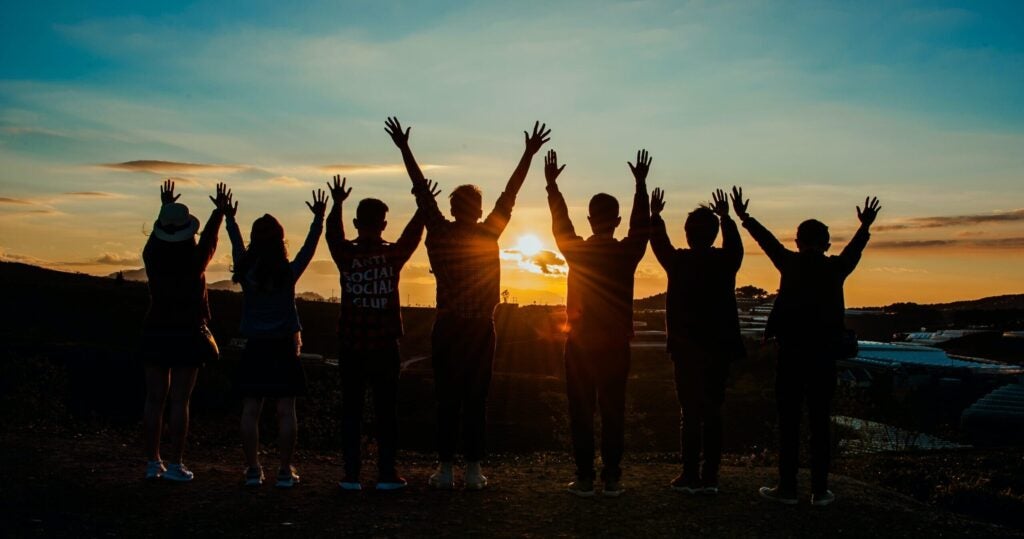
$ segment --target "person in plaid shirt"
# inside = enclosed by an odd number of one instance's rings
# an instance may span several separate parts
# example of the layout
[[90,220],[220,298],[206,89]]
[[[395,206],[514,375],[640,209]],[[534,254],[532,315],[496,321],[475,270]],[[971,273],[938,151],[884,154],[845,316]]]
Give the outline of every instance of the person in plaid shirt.
[[430,478],[430,485],[441,490],[454,488],[452,465],[455,453],[461,411],[464,434],[464,455],[467,462],[465,484],[467,489],[477,490],[485,487],[488,481],[481,471],[480,464],[484,451],[485,404],[490,381],[495,345],[493,312],[499,300],[500,274],[498,239],[508,223],[515,200],[528,172],[533,157],[548,140],[549,131],[544,124],[535,123],[532,134],[524,132],[525,150],[492,212],[482,221],[482,195],[478,187],[471,185],[458,186],[450,195],[452,222],[443,216],[409,147],[408,141],[410,129],[403,130],[397,118],[387,118],[386,130],[402,154],[427,231],[426,244],[430,261],[437,283],[437,316],[432,335],[432,362],[438,406],[438,426],[439,468]]
[[370,383],[373,392],[379,452],[377,490],[394,490],[403,488],[408,484],[395,470],[397,438],[397,388],[400,370],[399,338],[403,333],[398,287],[400,272],[419,244],[424,226],[420,210],[415,213],[396,243],[385,242],[381,236],[386,226],[387,205],[378,199],[368,198],[360,201],[353,222],[359,233],[354,241],[345,238],[341,206],[351,193],[344,179],[336,175],[329,187],[333,201],[326,228],[326,240],[341,277],[341,313],[339,319],[339,365],[342,383],[342,435],[345,475],[340,484],[343,490],[362,490],[359,477],[361,465],[361,426],[366,383]]

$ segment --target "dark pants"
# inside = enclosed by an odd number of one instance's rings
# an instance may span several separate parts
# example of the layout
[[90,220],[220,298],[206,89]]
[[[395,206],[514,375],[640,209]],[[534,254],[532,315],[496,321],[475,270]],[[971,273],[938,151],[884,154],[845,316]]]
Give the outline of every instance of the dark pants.
[[397,391],[400,369],[400,358],[398,344],[396,342],[385,348],[370,350],[353,350],[342,343],[340,348],[339,359],[342,387],[342,442],[346,476],[358,480],[361,464],[361,433],[366,385],[372,390],[378,451],[378,469],[380,478],[389,479],[395,477],[395,459],[398,433],[397,410]]
[[577,478],[581,480],[591,480],[595,478],[594,459],[595,455],[594,426],[595,408],[600,410],[602,427],[601,440],[601,453],[603,464],[601,479],[618,481],[621,476],[621,463],[624,452],[625,395],[630,363],[630,346],[627,338],[609,340],[605,338],[593,339],[570,333],[565,350],[566,379],[572,443]]
[[439,316],[434,326],[432,336],[432,363],[435,380],[435,393],[437,404],[438,454],[442,462],[454,461],[459,434],[460,420],[462,425],[464,441],[464,458],[470,462],[480,461],[484,457],[486,401],[492,374],[492,366],[495,350],[495,331],[492,319],[470,319],[445,316]]
[[800,423],[804,402],[807,406],[810,434],[812,492],[822,494],[828,487],[828,474],[830,463],[830,408],[836,385],[835,360],[822,351],[822,347],[783,345],[779,349],[776,386],[776,396],[779,419],[780,443],[779,466],[780,481],[779,488],[786,492],[796,492],[800,439]]
[[[675,382],[678,400],[681,408],[680,444],[683,461],[683,478],[686,483],[694,485],[717,486],[721,459],[723,430],[722,408],[729,367],[728,361],[710,354],[698,346],[688,347],[682,351],[674,351],[672,356],[675,367]],[[703,469],[699,469],[702,449],[704,458]]]

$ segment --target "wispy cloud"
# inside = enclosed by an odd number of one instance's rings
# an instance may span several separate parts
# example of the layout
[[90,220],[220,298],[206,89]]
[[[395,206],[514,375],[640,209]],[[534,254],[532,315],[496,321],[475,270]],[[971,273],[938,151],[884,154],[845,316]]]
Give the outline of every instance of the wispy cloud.
[[555,252],[550,250],[541,250],[533,255],[528,255],[516,249],[508,249],[501,252],[501,258],[508,260],[517,262],[519,268],[534,273],[551,276],[561,276],[566,274],[568,270],[565,259]]
[[1024,221],[1024,209],[1016,209],[1009,211],[948,216],[936,216],[911,218],[901,222],[876,225],[875,230],[881,231],[936,228],[985,224],[1015,222]]
[[250,167],[243,165],[196,163],[190,162],[180,162],[160,160],[135,160],[117,163],[102,163],[97,166],[115,170],[131,172],[143,172],[155,174],[224,173],[233,173],[249,169]]
[[1024,247],[1024,237],[1003,237],[1005,238],[966,239],[968,238],[950,239],[902,240],[886,240],[871,242],[868,248],[885,249],[916,249],[962,247],[967,248],[1011,249]]
[[0,197],[0,204],[21,205],[34,205],[35,203],[29,200],[25,199],[6,197]]
[[[319,171],[330,173],[345,174],[368,173],[366,174],[382,173],[392,174],[399,173],[405,173],[406,170],[403,164],[365,164],[352,163],[348,164],[335,164],[323,165],[319,167]],[[428,171],[446,168],[446,165],[424,164],[420,165],[421,171]]]
[[95,191],[78,191],[74,192],[66,192],[62,195],[79,198],[92,199],[112,199],[125,198],[125,195],[107,192]]
[[107,265],[126,266],[124,265],[137,266],[141,264],[141,258],[136,254],[104,253],[95,260],[96,264]]

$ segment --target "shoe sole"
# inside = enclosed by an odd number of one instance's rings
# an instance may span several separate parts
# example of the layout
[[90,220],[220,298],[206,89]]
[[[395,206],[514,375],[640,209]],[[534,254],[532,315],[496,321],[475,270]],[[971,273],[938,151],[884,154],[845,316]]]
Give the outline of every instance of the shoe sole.
[[679,492],[691,495],[695,495],[703,492],[703,488],[682,487],[674,486],[670,486],[671,489],[676,492]]
[[799,502],[797,499],[781,498],[773,497],[765,494],[759,491],[760,498],[770,501],[784,505],[795,505]]
[[339,482],[338,486],[341,490],[346,491],[354,492],[363,490],[361,483]]
[[187,483],[193,481],[194,477],[182,478],[174,477],[166,475],[161,475],[161,479],[172,482],[177,483]]
[[436,490],[445,490],[447,491],[454,490],[454,482],[450,483],[429,482],[428,485],[432,488]]
[[619,497],[626,491],[622,490],[617,490],[619,491],[603,491],[602,495],[603,494],[606,497]]
[[820,507],[824,507],[830,505],[835,502],[835,501],[834,497],[833,499],[825,501],[812,501],[811,504],[813,506]]
[[589,498],[595,496],[595,491],[591,490],[587,491],[568,489],[567,492],[581,498]]
[[279,488],[284,489],[292,488],[301,483],[297,480],[289,482],[285,482],[279,481],[275,483],[275,488]]
[[379,491],[393,491],[405,489],[408,486],[407,483],[378,483],[375,488]]

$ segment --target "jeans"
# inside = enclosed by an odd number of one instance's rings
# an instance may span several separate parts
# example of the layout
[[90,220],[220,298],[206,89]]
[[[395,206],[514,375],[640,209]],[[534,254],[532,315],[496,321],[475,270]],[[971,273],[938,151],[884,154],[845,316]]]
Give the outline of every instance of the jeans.
[[361,431],[366,388],[368,384],[372,390],[378,448],[378,469],[380,478],[391,479],[396,476],[395,466],[398,432],[397,409],[397,392],[400,370],[400,359],[398,342],[385,348],[369,350],[353,350],[342,344],[339,355],[339,364],[342,386],[342,442],[346,476],[358,480],[361,464]]
[[796,493],[800,438],[800,421],[804,404],[807,408],[809,421],[811,462],[812,493],[822,494],[827,490],[831,447],[830,434],[831,402],[836,386],[836,373],[835,360],[816,347],[782,344],[779,351],[776,385],[776,397],[779,419],[780,443],[779,466],[780,482],[778,487],[785,492]]
[[454,461],[461,422],[464,440],[464,456],[467,461],[474,462],[482,460],[485,446],[486,401],[492,374],[492,367],[495,350],[495,332],[493,320],[486,318],[475,318],[469,319],[450,316],[439,316],[434,326],[432,336],[432,365],[434,373],[437,408],[438,454],[442,462]]
[[[706,353],[699,347],[694,346],[673,354],[676,391],[681,410],[680,444],[683,461],[683,478],[686,483],[694,485],[717,486],[722,450],[723,425],[722,408],[730,363]],[[700,466],[702,448],[704,459],[702,470]]]

